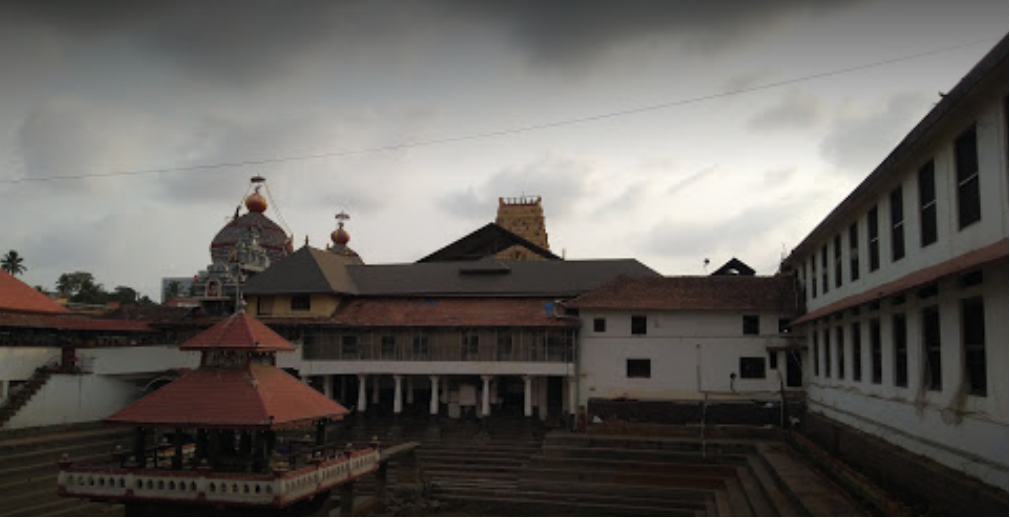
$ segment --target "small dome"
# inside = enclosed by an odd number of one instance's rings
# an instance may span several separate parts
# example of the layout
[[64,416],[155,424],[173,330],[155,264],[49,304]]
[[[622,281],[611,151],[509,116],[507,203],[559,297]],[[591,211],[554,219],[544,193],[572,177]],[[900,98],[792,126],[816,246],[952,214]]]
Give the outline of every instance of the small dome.
[[267,210],[267,200],[260,194],[258,188],[256,191],[248,196],[245,201],[246,208],[251,212],[261,214]]
[[343,224],[341,223],[337,230],[331,233],[331,238],[334,243],[338,245],[345,245],[350,241],[350,236],[348,232],[343,228]]

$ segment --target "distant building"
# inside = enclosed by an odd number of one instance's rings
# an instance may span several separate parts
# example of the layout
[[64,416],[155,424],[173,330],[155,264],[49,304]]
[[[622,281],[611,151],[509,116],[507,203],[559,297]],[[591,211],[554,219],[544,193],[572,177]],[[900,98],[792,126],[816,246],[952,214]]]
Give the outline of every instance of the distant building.
[[515,245],[498,253],[496,257],[503,260],[544,260],[543,254],[538,251],[540,250],[550,251],[550,249],[541,197],[523,197],[519,198],[499,198],[498,214],[495,223],[502,228],[533,244],[539,250],[531,250],[521,245]]
[[189,298],[193,292],[195,279],[197,277],[167,277],[162,279],[161,284],[161,303],[167,303],[174,299]]
[[1007,42],[1005,38],[922,120],[881,165],[796,247],[782,267],[795,275],[802,290],[805,312],[794,324],[796,333],[806,339],[809,413],[804,429],[847,461],[915,495],[942,515],[943,499],[961,492],[944,472],[919,463],[922,457],[1006,491],[1008,478],[1007,287],[1008,258],[1007,103],[1008,87]]
[[800,352],[785,326],[796,315],[797,301],[792,278],[783,277],[717,276],[711,277],[619,278],[566,304],[570,308],[578,310],[581,322],[579,374],[581,381],[579,403],[585,407],[591,400],[684,401],[750,398],[779,401],[782,387],[800,390],[802,386]]

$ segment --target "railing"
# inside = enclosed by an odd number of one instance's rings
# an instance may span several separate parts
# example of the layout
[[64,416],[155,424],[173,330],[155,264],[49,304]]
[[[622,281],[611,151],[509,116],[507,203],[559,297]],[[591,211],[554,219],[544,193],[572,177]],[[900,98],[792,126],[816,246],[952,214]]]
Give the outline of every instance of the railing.
[[100,467],[84,465],[77,466],[65,461],[60,463],[60,472],[58,476],[58,495],[117,501],[133,500],[198,501],[204,504],[236,504],[278,507],[284,507],[302,499],[352,481],[378,470],[381,455],[378,449],[371,448],[332,457],[319,457],[309,466],[291,472],[286,467],[275,467],[271,474],[217,473],[205,468],[183,471]]
[[463,340],[463,334],[456,332],[433,332],[411,335],[384,335],[380,333],[352,334],[326,333],[308,334],[303,337],[302,358],[308,361],[390,361],[417,362],[520,362],[543,363],[572,363],[576,360],[575,331],[530,331],[504,334],[493,332],[481,332],[475,341]]

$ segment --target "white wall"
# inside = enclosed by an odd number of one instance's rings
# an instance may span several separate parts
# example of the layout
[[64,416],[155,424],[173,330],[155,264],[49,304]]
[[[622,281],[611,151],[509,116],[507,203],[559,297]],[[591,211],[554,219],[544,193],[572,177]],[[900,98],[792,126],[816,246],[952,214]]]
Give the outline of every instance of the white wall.
[[[832,333],[832,372],[829,378],[823,368],[823,342],[819,375],[814,375],[811,367],[807,390],[810,410],[857,428],[1003,488],[1007,488],[1008,389],[1007,366],[1008,362],[1008,273],[1005,263],[984,268],[985,283],[980,287],[962,289],[956,278],[940,282],[938,297],[919,301],[914,293],[907,296],[905,303],[898,305],[885,300],[879,312],[862,311],[860,315],[828,322]],[[963,388],[964,365],[961,344],[960,300],[979,295],[984,298],[986,327],[987,396],[979,397],[965,394]],[[923,384],[925,361],[922,342],[921,310],[928,306],[938,306],[940,313],[941,329],[942,391],[928,391]],[[908,387],[895,387],[892,316],[898,313],[905,315],[907,323],[908,365]],[[882,362],[882,380],[880,384],[872,383],[868,320],[878,317],[881,323]],[[863,373],[861,382],[853,381],[851,323],[858,320],[862,326]],[[846,328],[845,351],[847,370],[844,380],[839,378],[835,351],[839,345],[833,335],[837,324]],[[825,325],[808,326],[820,332]]]
[[35,371],[51,360],[60,357],[61,352],[60,348],[28,347],[0,347],[0,381],[24,381],[30,378]]
[[[780,390],[780,381],[785,378],[785,356],[779,353],[778,370],[770,369],[768,347],[784,347],[789,343],[778,334],[779,315],[771,313],[759,314],[761,334],[755,336],[743,335],[743,312],[671,312],[593,311],[583,310],[582,316],[583,325],[580,338],[580,374],[579,405],[587,404],[589,398],[656,400],[694,400],[714,396],[733,397],[734,393],[770,396]],[[743,356],[765,359],[766,374],[764,379],[740,379],[740,360]],[[651,361],[651,378],[627,378],[628,359],[647,359]],[[631,315],[646,315],[648,324],[647,335],[634,337],[631,333]],[[606,332],[595,333],[593,323],[596,318],[606,318]],[[731,382],[731,374],[736,374],[736,382]]]
[[141,387],[115,378],[91,375],[54,375],[42,388],[12,419],[4,428],[11,429],[93,422],[101,420],[136,400],[142,395]]
[[81,349],[76,352],[87,372],[102,375],[139,374],[157,372],[180,368],[195,368],[199,366],[200,358],[200,353],[193,351],[180,351],[178,346],[167,345],[161,346],[118,347],[112,348]]

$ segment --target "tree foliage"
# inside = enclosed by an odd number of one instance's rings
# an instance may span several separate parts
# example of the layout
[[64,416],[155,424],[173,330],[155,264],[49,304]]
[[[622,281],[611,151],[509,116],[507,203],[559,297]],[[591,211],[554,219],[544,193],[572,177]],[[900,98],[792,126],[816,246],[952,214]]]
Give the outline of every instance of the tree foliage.
[[12,275],[17,276],[22,274],[28,269],[24,265],[24,259],[16,250],[10,250],[0,261],[0,268]]

